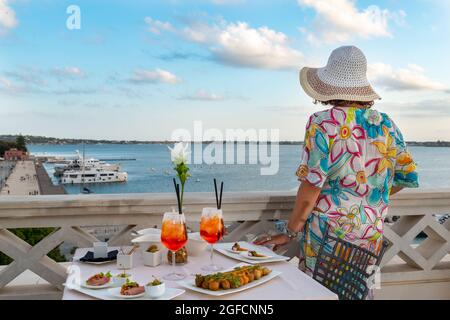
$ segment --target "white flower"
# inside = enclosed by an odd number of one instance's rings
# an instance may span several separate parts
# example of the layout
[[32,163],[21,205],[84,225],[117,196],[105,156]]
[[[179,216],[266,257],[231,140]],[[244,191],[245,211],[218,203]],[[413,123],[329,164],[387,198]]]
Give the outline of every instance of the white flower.
[[183,163],[187,164],[190,153],[188,150],[190,146],[186,143],[185,145],[183,142],[180,142],[175,144],[173,148],[167,147],[170,149],[171,153],[171,161],[177,166],[182,163]]

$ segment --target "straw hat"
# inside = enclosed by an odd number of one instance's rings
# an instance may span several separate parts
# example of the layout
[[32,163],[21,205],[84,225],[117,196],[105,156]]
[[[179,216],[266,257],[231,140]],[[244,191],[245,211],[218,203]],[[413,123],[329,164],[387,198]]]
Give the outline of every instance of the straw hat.
[[367,61],[365,56],[361,50],[354,46],[343,46],[334,50],[330,56],[327,65],[322,68],[311,68],[305,67],[300,72],[300,82],[302,87],[307,94],[314,99],[320,101],[338,100],[357,101],[367,102],[382,98],[373,90],[367,79]]

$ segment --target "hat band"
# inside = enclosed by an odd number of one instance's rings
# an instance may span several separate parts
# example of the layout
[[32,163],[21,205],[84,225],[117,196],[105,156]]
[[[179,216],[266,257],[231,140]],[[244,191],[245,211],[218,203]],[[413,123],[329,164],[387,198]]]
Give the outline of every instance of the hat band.
[[359,96],[373,96],[374,92],[371,86],[357,87],[338,87],[330,85],[325,83],[319,78],[317,73],[317,69],[307,69],[307,81],[314,91],[315,91],[321,95],[326,96],[344,95]]

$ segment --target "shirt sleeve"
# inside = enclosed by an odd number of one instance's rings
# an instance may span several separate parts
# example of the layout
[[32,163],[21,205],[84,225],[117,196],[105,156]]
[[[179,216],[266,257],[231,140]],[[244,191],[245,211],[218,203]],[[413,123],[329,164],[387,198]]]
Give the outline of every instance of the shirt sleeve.
[[412,155],[408,150],[407,146],[405,142],[402,134],[398,127],[394,123],[394,136],[397,150],[395,168],[393,186],[396,186],[408,188],[416,188],[419,186],[418,175],[416,170],[417,166],[413,159]]
[[303,146],[301,161],[296,173],[297,176],[300,181],[307,181],[315,187],[322,188],[326,180],[329,166],[329,139],[328,135],[322,127],[318,124],[315,116],[313,114],[310,118],[307,124]]

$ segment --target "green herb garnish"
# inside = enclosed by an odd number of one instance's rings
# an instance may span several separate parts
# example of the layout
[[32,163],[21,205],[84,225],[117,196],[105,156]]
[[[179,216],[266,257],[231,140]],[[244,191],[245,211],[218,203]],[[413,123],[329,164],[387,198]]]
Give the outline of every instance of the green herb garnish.
[[154,280],[153,281],[148,283],[147,285],[150,286],[157,286],[162,284],[163,282],[161,281],[157,278],[153,276]]

